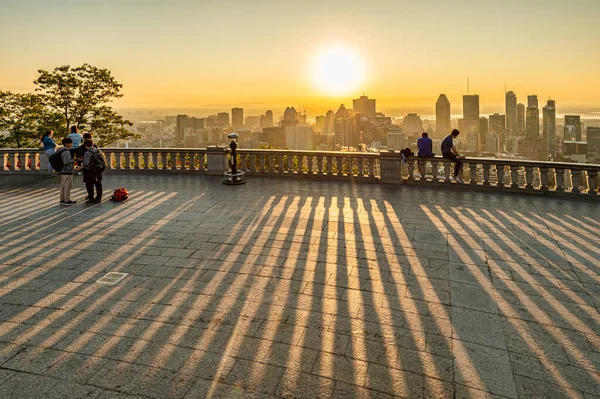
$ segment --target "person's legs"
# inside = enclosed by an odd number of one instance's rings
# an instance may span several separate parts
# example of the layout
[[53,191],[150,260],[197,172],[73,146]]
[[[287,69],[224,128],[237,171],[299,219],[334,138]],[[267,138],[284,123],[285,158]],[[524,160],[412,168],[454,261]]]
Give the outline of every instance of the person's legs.
[[89,201],[93,201],[94,199],[94,181],[91,179],[87,179],[85,183],[86,188],[88,195],[88,199]]
[[102,189],[102,182],[100,177],[97,177],[96,180],[95,184],[96,192],[96,200],[100,201],[102,197],[103,190]]
[[49,149],[45,151],[46,156],[47,154],[48,160],[48,167],[47,165],[48,170],[48,174],[51,175],[53,174],[53,169],[51,164],[50,163],[50,156],[54,154],[55,152],[55,150],[53,149]]
[[70,202],[71,200],[71,198],[70,198],[73,182],[73,175],[66,175],[65,194],[65,202]]
[[66,201],[66,193],[67,179],[68,175],[61,175],[60,198],[60,202],[63,203]]
[[462,169],[463,163],[461,159],[460,158],[456,158],[455,163],[454,175],[455,177],[458,176]]

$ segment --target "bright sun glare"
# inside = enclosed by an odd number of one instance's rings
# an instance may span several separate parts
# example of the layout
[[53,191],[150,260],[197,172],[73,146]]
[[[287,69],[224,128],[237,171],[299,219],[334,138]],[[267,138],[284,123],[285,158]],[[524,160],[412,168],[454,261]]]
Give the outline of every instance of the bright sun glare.
[[364,62],[353,48],[345,46],[336,46],[325,49],[316,55],[312,65],[312,73],[313,79],[317,87],[324,92],[330,95],[343,95],[348,94],[358,89],[363,82],[364,76]]

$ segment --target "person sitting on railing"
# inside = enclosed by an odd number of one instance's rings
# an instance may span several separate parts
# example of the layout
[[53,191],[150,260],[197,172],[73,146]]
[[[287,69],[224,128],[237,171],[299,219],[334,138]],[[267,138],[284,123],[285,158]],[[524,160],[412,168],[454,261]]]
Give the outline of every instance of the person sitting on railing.
[[462,159],[457,150],[453,142],[453,141],[460,133],[458,129],[453,129],[451,134],[445,137],[441,144],[441,149],[443,157],[455,162],[455,166],[454,171],[452,178],[457,182],[462,184],[464,182],[459,173],[462,172],[462,168],[463,164]]
[[[53,131],[49,130],[41,137],[40,141],[43,146],[45,153],[48,157],[49,160],[50,156],[56,152],[56,144],[53,139]],[[49,161],[48,161],[48,173],[49,177],[55,176],[52,166]]]
[[417,143],[418,149],[418,157],[423,158],[430,158],[436,155],[432,152],[433,148],[433,144],[432,139],[428,137],[428,133],[422,132],[422,137],[418,139]]

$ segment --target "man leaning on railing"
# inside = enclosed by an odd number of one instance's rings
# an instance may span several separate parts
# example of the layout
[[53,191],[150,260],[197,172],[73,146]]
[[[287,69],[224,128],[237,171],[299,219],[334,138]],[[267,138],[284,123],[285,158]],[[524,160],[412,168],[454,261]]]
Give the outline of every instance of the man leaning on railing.
[[457,182],[462,184],[464,182],[460,175],[462,168],[463,164],[462,159],[455,146],[453,141],[460,133],[458,129],[453,129],[451,134],[445,137],[441,144],[441,149],[443,157],[452,161],[455,162],[455,166],[454,171],[452,178]]

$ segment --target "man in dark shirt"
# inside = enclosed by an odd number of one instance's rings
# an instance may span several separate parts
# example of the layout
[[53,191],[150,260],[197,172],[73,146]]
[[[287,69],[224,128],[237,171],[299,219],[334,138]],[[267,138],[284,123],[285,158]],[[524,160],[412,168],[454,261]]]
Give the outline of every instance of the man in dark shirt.
[[418,156],[424,158],[434,157],[436,155],[432,153],[433,144],[432,139],[428,138],[428,133],[424,132],[423,131],[422,136],[422,137],[418,139],[417,143],[418,149]]
[[454,145],[453,141],[460,133],[457,129],[453,129],[451,134],[445,137],[441,144],[441,149],[443,157],[455,162],[455,166],[453,176],[452,174],[453,179],[459,183],[464,183],[463,179],[460,176],[460,172],[462,168],[463,164],[462,159]]

